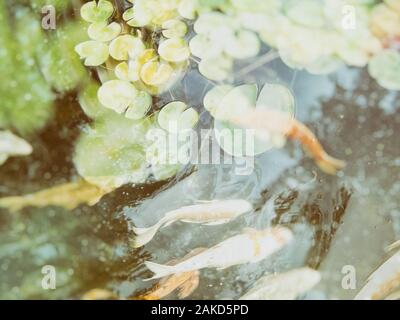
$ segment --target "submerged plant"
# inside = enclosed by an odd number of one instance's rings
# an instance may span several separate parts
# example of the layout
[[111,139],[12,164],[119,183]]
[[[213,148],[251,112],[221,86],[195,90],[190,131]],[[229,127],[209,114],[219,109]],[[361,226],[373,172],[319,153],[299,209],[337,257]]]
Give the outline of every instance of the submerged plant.
[[[252,132],[246,130],[242,127],[226,121],[227,117],[226,113],[239,116],[248,111],[248,108],[264,108],[268,110],[274,110],[286,114],[290,117],[294,117],[295,105],[295,100],[291,92],[284,86],[280,84],[271,84],[267,83],[262,88],[257,99],[257,85],[243,85],[235,88],[228,86],[218,86],[208,92],[204,99],[204,105],[212,114],[215,118],[215,132],[217,140],[223,150],[228,153],[237,156],[252,156],[263,153],[273,147],[282,147],[285,143],[285,137],[278,133],[271,132],[268,137],[261,140]],[[243,143],[245,141],[255,143],[250,148]],[[229,139],[226,134],[232,137],[236,135],[236,139]],[[241,135],[241,139],[237,139],[237,135]],[[233,146],[232,142],[237,144]]]
[[37,62],[38,51],[34,43],[43,43],[43,36],[39,22],[27,8],[21,8],[15,12],[26,23],[18,23],[15,31],[11,29],[11,19],[17,18],[13,15],[10,15],[7,10],[5,1],[0,2],[0,48],[0,58],[2,62],[0,65],[0,94],[1,98],[0,117],[0,128],[14,129],[23,134],[28,134],[42,128],[50,118],[52,113],[52,104],[54,97],[50,86],[42,75]]
[[[3,1],[0,5],[0,44],[1,48],[0,57],[3,62],[0,67],[0,95],[2,99],[2,104],[0,110],[0,127],[7,129],[13,129],[24,135],[32,134],[45,126],[54,113],[53,105],[58,93],[62,94],[75,89],[88,79],[87,72],[73,52],[74,45],[83,40],[81,29],[82,25],[78,22],[68,22],[60,26],[53,32],[46,33],[42,28],[39,12],[45,2],[39,0],[30,2],[30,7],[24,6],[22,1],[16,4],[12,13],[6,8],[7,1]],[[60,9],[70,5],[64,1],[46,2]]]

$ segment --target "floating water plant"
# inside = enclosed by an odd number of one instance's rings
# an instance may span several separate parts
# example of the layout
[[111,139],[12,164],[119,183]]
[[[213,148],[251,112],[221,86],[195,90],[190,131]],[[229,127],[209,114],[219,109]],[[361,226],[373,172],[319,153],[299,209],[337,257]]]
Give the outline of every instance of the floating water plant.
[[[248,108],[263,108],[282,112],[286,114],[290,117],[294,117],[295,105],[295,101],[293,95],[285,86],[278,84],[265,84],[261,90],[258,97],[258,89],[256,85],[244,85],[234,88],[227,86],[217,86],[206,94],[204,101],[204,105],[211,113],[215,118],[215,132],[217,140],[224,151],[235,156],[253,156],[264,152],[273,147],[282,147],[286,141],[283,135],[271,133],[269,137],[261,141],[256,137],[255,132],[250,131],[225,120],[233,114],[239,116],[249,111]],[[245,145],[251,143],[251,145]]]

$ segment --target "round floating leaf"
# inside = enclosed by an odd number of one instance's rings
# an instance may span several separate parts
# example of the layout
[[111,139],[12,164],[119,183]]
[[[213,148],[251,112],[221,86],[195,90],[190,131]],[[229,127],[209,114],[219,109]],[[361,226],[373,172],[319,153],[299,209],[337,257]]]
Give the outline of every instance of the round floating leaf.
[[213,12],[205,13],[201,15],[196,21],[194,25],[194,31],[198,34],[210,35],[211,34],[225,34],[230,33],[238,27],[238,25],[235,20],[222,13],[217,12]]
[[157,120],[161,128],[169,132],[174,133],[179,132],[179,119],[182,113],[187,109],[187,105],[185,103],[178,101],[174,101],[164,106],[159,112]]
[[[265,108],[283,112],[289,114],[292,118],[294,115],[294,108],[295,104],[293,95],[285,86],[278,84],[265,84],[259,95],[256,103],[255,100],[257,93],[257,87],[254,85],[245,85],[232,89],[221,101],[216,113],[229,111],[236,116],[249,112],[250,108]],[[217,115],[215,122],[215,134],[217,141],[225,152],[234,156],[252,156],[263,153],[269,149],[276,147],[282,147],[285,142],[285,137],[280,134],[271,133],[261,139],[254,130],[244,129],[235,125],[229,121],[229,117],[220,117]],[[269,119],[264,120],[269,122]]]
[[112,111],[102,106],[98,98],[97,94],[100,87],[97,82],[92,81],[82,89],[79,93],[78,99],[79,103],[85,114],[89,117],[93,119],[108,115],[108,113],[113,113]]
[[199,116],[198,112],[194,109],[190,108],[186,110],[179,116],[178,121],[178,130],[181,131],[185,130],[189,130],[195,127],[199,120]]
[[110,55],[115,59],[120,61],[124,60],[128,60],[128,58],[134,58],[141,54],[146,48],[143,42],[140,38],[135,37],[131,35],[123,35],[119,36],[112,41],[110,45]]
[[229,91],[223,98],[215,111],[215,115],[216,119],[222,119],[227,120],[231,115],[238,116],[242,114],[247,112],[250,108],[254,108],[256,104],[257,94],[257,85],[249,84],[251,85],[242,85],[235,88]]
[[197,0],[181,0],[178,7],[178,11],[181,16],[187,19],[191,20],[195,19],[196,15],[197,4]]
[[289,114],[294,115],[295,107],[295,100],[293,95],[289,89],[283,85],[279,84],[270,84],[266,83],[262,89],[257,100],[256,107],[259,108],[259,107],[272,109],[278,111],[284,112]]
[[134,18],[134,8],[132,7],[124,11],[123,15],[123,19],[126,21],[128,21],[133,18]]
[[154,61],[158,59],[158,56],[155,50],[153,49],[145,49],[137,58],[138,64],[141,65],[153,60]]
[[393,10],[388,6],[384,4],[381,4],[374,7],[371,14],[370,23],[370,27],[372,31],[376,36],[380,38],[400,36],[400,14]]
[[188,30],[186,23],[180,20],[174,19],[170,19],[172,20],[165,21],[162,25],[162,30],[163,28],[162,34],[167,38],[181,38],[185,36]]
[[[253,155],[258,153],[250,143],[254,145],[255,138],[253,132],[244,129],[231,123],[229,120],[231,116],[240,117],[240,115],[255,107],[257,95],[257,85],[241,85],[229,91],[221,100],[214,114],[215,116],[214,130],[216,139],[219,144],[224,151],[231,155],[236,156]],[[250,148],[249,151],[245,149]]]
[[199,72],[204,76],[209,79],[216,81],[222,81],[227,79],[231,73],[233,65],[233,62],[231,58],[225,55],[218,56],[204,59],[199,63]]
[[134,7],[129,9],[124,12],[123,17],[124,20],[127,21],[127,24],[133,27],[142,27],[147,25],[151,23],[151,21],[153,18],[153,13],[147,8],[143,6],[141,6],[135,5]]
[[238,15],[238,19],[240,20],[242,26],[247,29],[255,31],[260,32],[264,30],[268,30],[268,26],[273,22],[269,21],[269,20],[265,14],[261,13],[247,12],[243,12]]
[[137,89],[130,83],[126,81],[120,80],[110,80],[101,86],[98,92],[98,97],[101,104],[108,108],[113,110],[118,113],[124,113],[131,104],[133,104],[137,95]]
[[[381,51],[381,45],[378,39],[374,37],[370,36],[368,37],[364,37],[364,39],[358,38],[348,38],[344,37],[339,40],[340,45],[337,48],[337,52],[340,58],[347,64],[352,66],[363,67],[367,65],[373,53]],[[361,46],[360,43],[365,43],[365,45]]]
[[74,159],[74,163],[80,175],[90,182],[101,187],[118,187],[127,183],[141,183],[145,182],[149,174],[147,166],[145,151],[145,135],[149,128],[149,121],[145,119],[138,121],[131,120],[114,113],[112,115],[97,120],[94,124],[94,128],[84,131],[77,143]]
[[150,109],[152,105],[152,99],[151,95],[144,91],[140,91],[136,96],[134,100],[126,111],[125,116],[130,119],[137,120],[144,118]]
[[[330,49],[325,44],[324,37],[327,37],[327,34],[313,29],[299,27],[291,29],[291,36],[280,37],[278,41],[278,48],[281,58],[286,64],[292,68],[297,68],[301,69],[314,62],[322,55],[330,54],[328,50],[333,52],[336,48],[337,44],[333,41]],[[314,39],[321,37],[321,40],[317,41]]]
[[343,61],[338,58],[339,57],[333,56],[321,56],[321,57],[316,60],[316,61],[309,65],[307,65],[305,69],[310,73],[313,74],[322,74],[320,75],[332,73],[337,70],[342,66],[343,66]]
[[373,57],[369,64],[368,69],[371,76],[376,79],[379,84],[383,87],[390,90],[400,90],[400,53],[394,50],[387,49]]
[[233,37],[229,37],[225,43],[224,48],[225,52],[235,59],[244,59],[252,57],[257,56],[260,50],[260,42],[258,38],[255,33],[246,30],[242,30],[237,33]]
[[98,66],[102,64],[107,60],[109,56],[108,47],[107,45],[101,42],[95,41],[87,41],[76,45],[75,50],[79,55],[81,59],[85,59],[84,64],[87,66]]
[[220,56],[223,50],[223,46],[222,43],[212,41],[208,36],[204,35],[198,34],[191,39],[189,43],[189,47],[192,54],[198,57],[203,59],[213,57]]
[[114,8],[111,2],[103,0],[99,0],[98,3],[95,1],[88,2],[84,4],[81,8],[80,12],[83,19],[89,22],[101,22],[105,21],[109,18],[110,18],[114,11]]
[[140,76],[143,82],[148,85],[155,86],[159,86],[167,82],[170,78],[173,72],[172,68],[169,64],[165,63],[161,63],[157,61],[149,61],[143,65],[141,69]]
[[182,62],[189,59],[190,55],[190,51],[188,46],[185,40],[181,38],[171,38],[173,39],[168,39],[164,41],[159,45],[158,52],[163,59],[170,62]]
[[[293,118],[295,114],[295,99],[293,95],[289,89],[285,86],[280,84],[269,84],[265,84],[260,93],[256,104],[256,108],[265,108],[271,110],[283,112]],[[278,148],[283,146],[286,141],[285,137],[281,134],[277,133],[270,133],[269,137],[264,138],[266,139],[261,140],[257,137],[255,137],[255,149],[257,154],[262,153],[274,147]]]
[[212,116],[215,116],[215,113],[218,107],[222,100],[228,93],[230,91],[234,88],[233,87],[229,85],[219,85],[208,91],[204,98],[203,102],[205,109],[209,111]]
[[128,81],[134,82],[139,80],[139,75],[140,67],[137,61],[130,61],[128,62],[122,62],[116,66],[115,71],[115,75],[116,75],[118,79]]
[[300,1],[296,0],[289,0],[285,2],[284,9],[287,17],[288,17],[293,21],[299,24],[307,27],[316,28],[322,28],[325,24],[324,7],[324,3],[319,0],[304,0]]
[[103,22],[97,22],[90,25],[88,29],[88,34],[91,39],[98,41],[107,42],[112,40],[118,36],[121,32],[122,29],[120,24],[114,22],[110,24],[109,24],[105,21]]

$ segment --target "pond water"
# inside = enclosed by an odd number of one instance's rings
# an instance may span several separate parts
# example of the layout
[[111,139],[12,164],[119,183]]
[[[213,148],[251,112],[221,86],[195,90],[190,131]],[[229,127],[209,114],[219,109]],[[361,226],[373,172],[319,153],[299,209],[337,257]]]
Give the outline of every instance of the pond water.
[[[18,214],[0,210],[0,298],[78,298],[86,291],[95,288],[109,288],[123,297],[129,297],[152,285],[141,280],[151,274],[142,264],[145,259],[163,263],[172,259],[182,257],[194,248],[211,246],[239,232],[245,227],[260,228],[278,223],[289,226],[294,231],[295,241],[272,257],[259,263],[236,266],[220,271],[206,269],[201,272],[199,288],[188,298],[199,299],[239,298],[265,271],[278,272],[306,265],[322,271],[322,281],[305,298],[349,299],[354,297],[369,275],[386,257],[385,247],[400,238],[399,183],[400,165],[400,119],[398,94],[381,89],[364,70],[345,68],[331,76],[312,76],[306,73],[290,70],[278,59],[234,80],[236,84],[254,82],[260,85],[266,82],[277,82],[287,84],[296,97],[296,117],[311,128],[329,153],[347,162],[346,168],[336,176],[329,176],[321,172],[310,158],[306,157],[298,143],[288,142],[285,148],[269,151],[255,158],[255,169],[250,175],[237,175],[232,165],[199,165],[168,182],[121,188],[106,196],[94,207],[84,206],[72,211],[52,207],[44,209],[27,208]],[[1,181],[0,190],[2,196],[32,192],[67,180],[75,172],[69,155],[80,127],[88,121],[80,111],[73,95],[60,102],[56,119],[34,142],[35,152],[31,157],[9,160],[0,170]],[[201,200],[243,198],[252,202],[258,210],[225,225],[211,227],[180,223],[161,229],[150,243],[140,250],[132,249],[129,244],[134,235],[130,227],[153,225],[169,210]],[[195,107],[200,107],[202,94],[212,86],[203,82],[196,71],[192,70],[171,94],[175,98],[185,99]],[[48,264],[57,268],[57,289],[48,291],[41,289],[41,267]],[[357,290],[342,289],[343,268],[347,265],[354,266],[357,273]],[[205,113],[201,118],[203,127],[209,126],[210,119]]]

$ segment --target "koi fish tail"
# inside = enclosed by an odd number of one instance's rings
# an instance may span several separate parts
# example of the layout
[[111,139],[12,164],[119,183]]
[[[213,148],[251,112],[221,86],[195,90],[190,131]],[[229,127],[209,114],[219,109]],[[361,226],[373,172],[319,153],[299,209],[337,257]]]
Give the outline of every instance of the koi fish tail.
[[315,136],[306,126],[299,122],[293,119],[293,124],[287,134],[288,138],[299,140],[303,146],[311,155],[321,170],[329,174],[334,174],[345,166],[345,162],[341,160],[334,158],[327,154],[318,140]]
[[155,235],[160,227],[161,227],[162,223],[158,223],[153,226],[148,228],[133,228],[134,233],[135,231],[136,236],[133,241],[133,246],[134,248],[138,248],[143,246],[152,240]]
[[151,278],[143,280],[145,281],[162,278],[164,277],[175,273],[175,266],[164,265],[155,263],[154,262],[146,261],[145,263],[146,267],[154,273],[154,276]]
[[325,153],[323,158],[320,160],[316,160],[316,163],[321,170],[329,174],[334,175],[336,174],[338,170],[340,170],[344,168],[346,164],[344,161],[337,159]]

